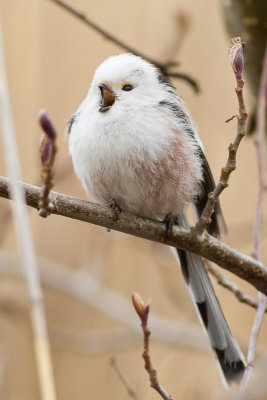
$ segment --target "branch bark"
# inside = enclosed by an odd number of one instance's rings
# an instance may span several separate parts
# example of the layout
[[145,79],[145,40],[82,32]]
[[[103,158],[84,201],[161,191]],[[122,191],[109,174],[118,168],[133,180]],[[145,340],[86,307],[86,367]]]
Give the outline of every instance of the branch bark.
[[185,73],[175,72],[170,71],[170,68],[179,65],[175,62],[162,63],[156,60],[149,57],[138,50],[108,32],[101,27],[79,10],[75,8],[64,0],[50,0],[74,16],[86,25],[97,32],[107,40],[109,40],[122,49],[130,53],[132,53],[147,60],[149,62],[155,65],[162,73],[162,74],[175,79],[181,79],[185,81],[193,88],[196,93],[199,93],[200,89],[198,84],[192,77]]
[[[204,240],[200,240],[193,229],[187,229],[175,226],[172,233],[166,242],[164,238],[166,228],[164,223],[133,215],[123,212],[119,216],[117,221],[114,221],[114,213],[109,207],[92,203],[81,199],[51,191],[50,196],[55,208],[50,213],[86,222],[112,229],[139,237],[190,251],[206,258],[250,283],[258,290],[267,295],[267,268],[260,262],[239,252],[205,232]],[[41,192],[41,188],[24,183],[21,184],[25,192],[26,204],[38,210],[39,208],[38,204]],[[10,180],[0,176],[0,197],[6,198],[10,198]]]

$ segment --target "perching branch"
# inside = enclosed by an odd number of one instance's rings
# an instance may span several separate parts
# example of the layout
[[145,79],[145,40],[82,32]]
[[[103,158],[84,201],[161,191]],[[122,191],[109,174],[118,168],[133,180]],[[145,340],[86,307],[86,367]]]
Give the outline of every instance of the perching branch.
[[[116,221],[114,221],[114,214],[110,207],[93,203],[67,195],[62,194],[51,191],[50,198],[55,207],[51,214],[61,215],[70,218],[79,220],[112,229],[146,239],[187,250],[200,255],[214,262],[218,265],[245,280],[263,293],[267,294],[267,269],[262,263],[235,250],[217,239],[206,233],[204,241],[197,238],[193,230],[175,226],[168,239],[164,243],[164,237],[166,228],[164,223],[122,212]],[[29,184],[21,183],[25,193],[26,203],[33,208],[39,209],[38,203],[41,192],[40,188]],[[0,177],[0,197],[6,198],[10,198],[10,182],[8,178]]]
[[141,326],[143,331],[144,343],[144,350],[142,356],[145,362],[145,368],[149,376],[150,382],[150,386],[158,392],[161,397],[165,400],[174,400],[172,396],[168,394],[166,390],[160,384],[157,376],[157,372],[154,368],[151,360],[149,348],[149,341],[151,332],[148,326],[148,319],[150,307],[150,300],[145,304],[138,293],[134,292],[132,296],[132,300],[135,310],[139,317],[141,322]]
[[[211,193],[209,194],[207,203],[199,220],[196,225],[196,231],[198,235],[203,234],[205,228],[210,224],[215,205],[220,195],[224,189],[228,187],[228,182],[231,174],[236,168],[236,154],[241,141],[246,134],[245,127],[248,114],[246,108],[244,101],[243,92],[244,81],[242,76],[243,68],[243,51],[244,43],[242,43],[240,38],[233,38],[230,42],[230,49],[229,53],[231,62],[237,83],[237,87],[235,90],[237,95],[239,107],[239,115],[237,115],[237,132],[233,143],[228,146],[229,154],[227,162],[224,168],[222,168],[221,174],[219,182]],[[231,121],[233,117],[225,121],[227,122]]]
[[75,8],[65,1],[63,0],[50,0],[70,13],[81,21],[86,25],[96,31],[106,39],[112,42],[122,49],[130,53],[134,54],[143,58],[149,62],[153,64],[165,75],[169,77],[185,80],[194,90],[197,94],[199,91],[199,87],[196,81],[191,77],[188,74],[176,72],[171,72],[170,69],[172,67],[177,66],[178,62],[173,62],[161,63],[158,61],[147,56],[133,47],[130,46],[121,40],[117,38],[113,35],[109,33],[102,28],[80,11]]

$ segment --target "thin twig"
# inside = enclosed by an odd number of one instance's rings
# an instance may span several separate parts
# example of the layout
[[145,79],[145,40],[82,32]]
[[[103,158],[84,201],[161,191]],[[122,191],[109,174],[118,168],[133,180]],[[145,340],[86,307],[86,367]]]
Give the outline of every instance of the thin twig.
[[[146,239],[192,252],[206,258],[236,275],[251,284],[257,289],[267,294],[267,268],[261,263],[254,259],[239,252],[205,232],[205,240],[199,239],[191,228],[185,228],[174,226],[173,231],[168,238],[168,240],[164,241],[166,227],[163,222],[155,221],[148,218],[137,216],[123,212],[119,216],[117,221],[114,221],[114,214],[110,207],[93,203],[67,195],[50,191],[50,197],[55,207],[50,214],[55,214],[105,227]],[[27,204],[32,207],[39,209],[38,203],[41,189],[32,185],[21,183],[21,185],[24,189]],[[10,180],[0,176],[0,197],[10,198],[9,190],[10,186]]]
[[231,174],[236,168],[236,154],[241,141],[245,135],[245,126],[248,115],[244,101],[243,92],[244,81],[242,76],[243,66],[243,45],[240,38],[235,38],[230,41],[230,57],[236,80],[237,86],[235,90],[237,95],[239,107],[239,114],[237,117],[237,132],[233,143],[228,146],[229,154],[227,162],[224,168],[222,168],[221,174],[219,182],[213,191],[209,194],[207,203],[195,228],[198,236],[202,236],[204,231],[211,222],[211,217],[213,213],[215,205],[220,195],[224,189],[228,187],[228,182]]
[[151,387],[155,389],[160,395],[164,400],[173,400],[174,398],[170,395],[168,393],[162,386],[159,382],[157,375],[157,372],[153,366],[150,356],[149,347],[149,340],[151,332],[148,326],[148,319],[150,307],[150,300],[145,304],[138,293],[134,292],[132,296],[133,305],[140,319],[143,332],[144,342],[144,350],[142,356],[145,362],[145,368],[148,373]]
[[43,181],[42,191],[39,202],[39,215],[44,218],[46,218],[54,207],[53,203],[50,200],[49,194],[54,185],[54,172],[53,168],[56,155],[57,151],[56,138],[57,136],[55,128],[53,124],[45,110],[41,110],[39,121],[44,134],[41,140],[40,147],[40,152],[41,160],[43,168],[41,176]]
[[[260,232],[263,210],[263,202],[265,190],[265,182],[266,182],[264,170],[265,165],[264,160],[264,143],[265,121],[266,106],[267,84],[267,44],[266,46],[259,91],[257,116],[256,133],[256,137],[255,141],[257,158],[259,186],[256,213],[254,221],[253,237],[254,245],[254,256],[257,261],[261,262],[260,241]],[[249,342],[248,357],[248,364],[240,387],[239,398],[242,399],[245,393],[254,369],[254,364],[256,345],[265,310],[266,310],[266,296],[260,292],[258,294],[259,302]]]
[[185,80],[194,90],[197,94],[199,91],[199,86],[195,80],[187,74],[183,73],[175,72],[171,72],[170,68],[179,64],[177,62],[173,62],[161,63],[158,61],[147,56],[135,48],[130,46],[121,40],[117,38],[113,35],[109,33],[89,18],[83,13],[75,8],[64,0],[49,0],[51,1],[64,9],[101,35],[106,39],[112,42],[122,49],[130,53],[132,53],[147,60],[149,62],[153,64],[165,75],[173,78]]
[[240,115],[233,115],[233,116],[229,118],[224,122],[227,123],[231,121],[235,118],[237,118],[238,120],[239,116]]
[[[160,64],[157,64],[153,63],[154,64],[160,69],[163,74],[171,78],[175,79],[179,79],[183,80],[189,84],[194,90],[197,94],[198,93],[200,92],[200,88],[199,85],[194,78],[193,78],[189,75],[184,73],[174,72],[172,72],[170,71],[168,66],[164,67],[163,64],[160,68]],[[152,63],[152,62],[153,61],[146,58],[146,60],[147,60]]]
[[[208,272],[215,277],[217,283],[228,290],[233,293],[240,302],[248,305],[256,309],[258,308],[258,302],[252,297],[246,294],[242,291],[240,289],[235,283],[228,280],[216,269],[206,260],[205,264],[206,264]],[[265,312],[267,312],[267,308],[265,308]]]
[[11,182],[9,188],[10,196],[14,201],[12,202],[13,212],[13,217],[16,229],[17,239],[21,253],[21,260],[24,268],[30,304],[30,309],[34,339],[34,344],[40,384],[40,388],[42,400],[55,400],[56,398],[52,369],[52,365],[45,317],[42,293],[40,285],[36,259],[33,244],[25,203],[25,199],[23,187],[18,184],[20,177],[20,170],[15,131],[11,109],[5,65],[4,50],[2,35],[1,20],[0,22],[0,113],[4,146],[4,154],[8,173],[11,178]]
[[129,384],[126,378],[122,372],[118,365],[115,357],[111,357],[110,362],[110,364],[121,381],[125,387],[130,397],[136,400],[140,400],[139,399],[134,390]]

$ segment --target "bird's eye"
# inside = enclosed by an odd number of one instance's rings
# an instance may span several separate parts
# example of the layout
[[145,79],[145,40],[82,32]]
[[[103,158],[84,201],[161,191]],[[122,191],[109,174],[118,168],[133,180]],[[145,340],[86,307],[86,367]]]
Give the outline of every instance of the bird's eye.
[[124,85],[123,83],[122,90],[127,91],[131,91],[133,88],[133,86],[129,83],[125,83]]

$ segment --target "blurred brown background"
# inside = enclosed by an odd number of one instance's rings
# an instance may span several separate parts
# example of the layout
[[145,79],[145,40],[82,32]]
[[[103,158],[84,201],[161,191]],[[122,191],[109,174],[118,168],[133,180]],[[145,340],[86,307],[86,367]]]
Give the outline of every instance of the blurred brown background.
[[[207,344],[180,272],[168,248],[115,232],[108,233],[102,228],[56,216],[43,219],[33,210],[29,210],[36,251],[40,259],[58,399],[125,399],[129,397],[108,361],[114,354],[121,369],[141,399],[155,399],[159,396],[150,388],[141,357],[142,337],[138,320],[130,304],[131,291],[137,290],[144,299],[152,298],[152,310],[157,316],[168,318],[168,323],[155,319],[152,332],[152,358],[161,382],[176,399],[197,399],[218,398],[221,388],[220,378],[211,352],[207,350]],[[86,94],[95,69],[106,57],[123,52],[48,0],[0,0],[9,82],[24,182],[40,184],[39,139],[38,112],[42,107],[47,109],[58,130],[57,180],[55,190],[85,198],[80,184],[74,175],[63,134],[65,124]],[[175,85],[187,102],[196,123],[216,180],[227,157],[227,148],[235,133],[236,121],[225,124],[225,120],[237,112],[237,101],[234,93],[235,81],[228,59],[228,38],[223,26],[219,4],[213,0],[136,0],[132,2],[117,0],[107,2],[76,0],[71,3],[108,30],[149,56],[165,62],[173,58],[181,63],[180,70],[193,76],[201,85],[201,94],[196,95],[184,81],[175,81]],[[7,400],[38,400],[39,395],[27,299],[24,283],[16,271],[16,258],[17,250],[13,226],[8,218],[9,204],[7,200],[0,199],[1,248],[0,259],[0,398]],[[223,193],[221,200],[229,231],[224,240],[235,248],[248,254],[252,252],[252,229],[257,193],[257,175],[254,144],[251,138],[243,141],[238,156],[238,170],[231,176],[230,188]],[[215,284],[216,291],[225,311],[229,323],[245,352],[255,312],[247,306],[241,304],[228,292]],[[260,358],[256,371],[264,382],[264,348],[267,343],[267,321],[262,326],[258,347]],[[262,259],[267,264],[267,219],[265,214],[262,232]],[[236,282],[247,292],[256,296],[256,291],[230,274],[223,274]],[[5,175],[1,143],[0,160],[0,174]],[[188,31],[184,35],[180,21],[189,21]],[[180,325],[185,333],[175,335]],[[191,344],[182,343],[186,339],[191,340]],[[248,88],[246,94],[249,106]]]

